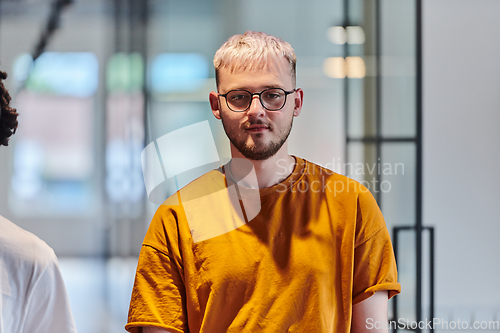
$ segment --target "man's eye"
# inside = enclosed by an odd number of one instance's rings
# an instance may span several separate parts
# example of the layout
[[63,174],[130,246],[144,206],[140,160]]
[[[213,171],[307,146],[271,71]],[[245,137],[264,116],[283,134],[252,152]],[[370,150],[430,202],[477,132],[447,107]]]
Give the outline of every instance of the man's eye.
[[248,98],[249,97],[245,94],[239,94],[235,95],[232,95],[230,98],[231,100],[236,101]]
[[277,99],[281,98],[281,95],[278,93],[267,93],[265,97],[267,98],[265,99]]

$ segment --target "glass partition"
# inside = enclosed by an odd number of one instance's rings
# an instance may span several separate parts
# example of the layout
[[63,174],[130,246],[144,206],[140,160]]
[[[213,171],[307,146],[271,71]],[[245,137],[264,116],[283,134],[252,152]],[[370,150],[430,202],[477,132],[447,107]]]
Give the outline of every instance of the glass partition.
[[[345,86],[348,91],[345,96],[347,157],[348,163],[364,163],[368,166],[366,174],[362,178],[377,199],[393,237],[399,236],[398,253],[398,269],[403,292],[396,298],[400,301],[390,306],[391,317],[395,320],[402,318],[413,321],[422,319],[421,295],[422,289],[422,238],[418,227],[421,220],[419,216],[421,199],[419,185],[421,154],[420,146],[421,134],[418,125],[419,118],[418,69],[418,0],[383,0],[367,1],[344,1],[347,6],[345,29],[357,24],[366,32],[362,50],[346,42],[345,47],[345,59],[361,55],[365,63],[366,73],[365,77],[345,77]],[[393,305],[397,305],[397,313],[393,313]],[[370,168],[377,172],[369,173]]]

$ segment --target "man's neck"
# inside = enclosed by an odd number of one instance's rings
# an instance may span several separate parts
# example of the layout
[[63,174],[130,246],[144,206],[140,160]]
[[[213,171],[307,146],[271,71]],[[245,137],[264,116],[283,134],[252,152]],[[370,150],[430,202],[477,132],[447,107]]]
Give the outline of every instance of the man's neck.
[[[286,147],[285,146],[273,156],[265,160],[253,160],[243,157],[239,152],[235,153],[232,150],[232,156],[233,158],[229,164],[228,170],[229,176],[240,185],[249,188],[258,188],[260,189],[270,187],[279,183],[287,178],[293,171],[295,164],[295,158],[288,154]],[[247,176],[252,166],[256,176],[256,182],[251,180],[247,181],[245,177]]]

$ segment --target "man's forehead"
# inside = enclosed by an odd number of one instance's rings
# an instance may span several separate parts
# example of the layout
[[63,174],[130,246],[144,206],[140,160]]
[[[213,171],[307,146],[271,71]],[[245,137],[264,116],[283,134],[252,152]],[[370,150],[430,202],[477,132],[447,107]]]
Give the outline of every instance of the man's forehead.
[[276,70],[278,71],[283,70],[288,71],[289,67],[287,60],[284,57],[280,58],[273,57],[266,59],[246,60],[242,60],[236,59],[222,67],[231,73],[237,73],[249,71],[256,71],[254,72],[263,71],[271,71]]
[[289,88],[289,84],[293,84],[292,78],[290,73],[286,68],[280,67],[277,65],[264,65],[266,66],[244,67],[241,66],[230,69],[221,69],[219,80],[219,87],[223,87],[223,90],[244,89],[252,89],[276,87],[285,87]]

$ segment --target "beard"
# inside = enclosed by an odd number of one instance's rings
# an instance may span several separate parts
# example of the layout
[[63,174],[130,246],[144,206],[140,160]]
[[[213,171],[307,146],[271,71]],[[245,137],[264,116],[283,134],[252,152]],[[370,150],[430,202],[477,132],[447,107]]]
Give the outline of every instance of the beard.
[[[239,128],[235,130],[231,129],[225,121],[221,113],[221,119],[224,130],[230,141],[244,157],[253,160],[265,160],[275,155],[280,149],[286,141],[291,131],[293,123],[293,114],[288,124],[278,133],[278,137],[266,144],[258,140],[252,145],[249,145],[247,141],[247,136],[239,137],[236,131],[242,131]],[[249,121],[243,125],[244,129],[248,125],[253,125],[260,124],[269,125],[260,120]],[[257,139],[261,138],[264,134],[258,133],[253,135]],[[274,128],[269,126],[269,131],[274,131]]]

